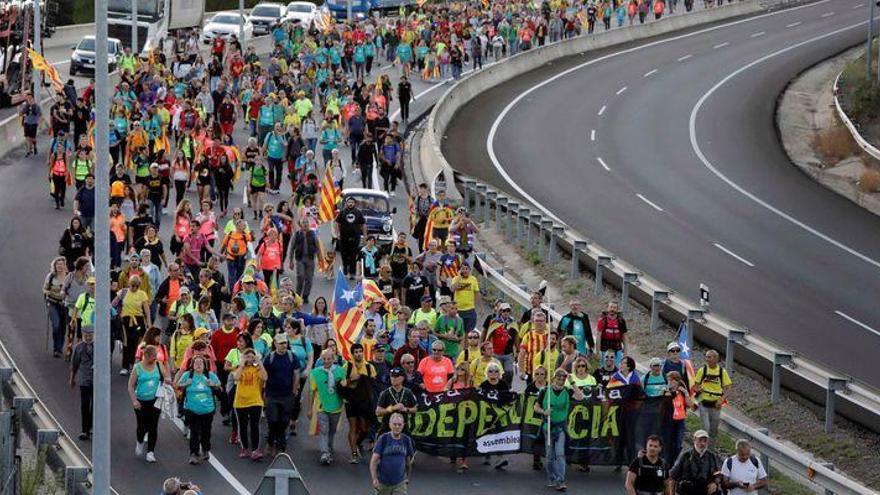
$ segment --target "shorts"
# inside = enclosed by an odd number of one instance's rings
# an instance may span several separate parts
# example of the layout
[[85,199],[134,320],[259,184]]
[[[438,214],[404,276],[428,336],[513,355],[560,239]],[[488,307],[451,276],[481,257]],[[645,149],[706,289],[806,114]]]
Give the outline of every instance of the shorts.
[[259,186],[250,185],[250,192],[253,194],[258,193],[262,193],[266,191],[266,187],[265,185]]
[[24,134],[25,138],[31,139],[35,139],[37,134],[38,124],[24,124],[23,129],[24,127]]
[[146,185],[148,182],[148,177],[140,177],[136,176],[135,179],[135,184],[144,185]]
[[368,419],[375,413],[369,409],[369,401],[353,401],[351,402],[346,402],[345,405],[346,416],[349,418],[361,418]]

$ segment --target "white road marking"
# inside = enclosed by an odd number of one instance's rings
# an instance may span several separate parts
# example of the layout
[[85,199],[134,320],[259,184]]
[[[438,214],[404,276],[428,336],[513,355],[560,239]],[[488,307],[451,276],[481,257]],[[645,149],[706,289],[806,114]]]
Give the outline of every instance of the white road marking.
[[659,212],[663,212],[664,210],[659,206],[646,198],[646,197],[639,193],[637,193],[636,196],[654,209]]
[[682,62],[688,59],[692,58],[692,54],[688,54],[677,59],[678,62]]
[[799,42],[759,58],[743,66],[729,74],[702,95],[692,109],[689,120],[689,132],[692,149],[706,168],[732,188],[764,208],[800,228],[876,268],[880,268],[880,262],[846,245],[832,237],[799,220],[755,195],[732,180],[717,169],[708,159],[701,150],[696,135],[696,118],[702,106],[710,96],[722,86],[738,75],[753,67],[779,55],[804,46],[839,34],[854,29],[863,27],[866,22],[860,22]]
[[[209,463],[239,495],[251,495],[251,492],[212,454],[210,454]],[[184,432],[184,423],[178,418],[173,418],[172,422],[180,432]]]
[[831,11],[833,12],[828,12],[823,14],[819,17],[823,18],[826,18],[835,15],[835,12]]
[[521,100],[534,91],[574,72],[597,63],[622,55],[684,39],[715,31],[721,29],[779,15],[783,15],[805,9],[811,8],[828,2],[831,0],[819,0],[818,2],[805,4],[788,9],[780,10],[720,24],[695,31],[654,41],[607,54],[590,60],[561,72],[527,89],[507,104],[492,124],[486,140],[486,146],[490,159],[499,175],[523,198],[534,205],[546,215],[560,223],[565,224],[561,219],[526,192],[517,182],[513,180],[501,164],[494,149],[494,140],[500,126],[506,116]]
[[610,171],[610,168],[601,157],[598,157],[596,158],[598,162],[606,171]]
[[862,8],[865,5],[863,4],[858,4],[854,6],[853,7],[852,9],[854,10]]
[[644,79],[645,78],[650,77],[658,72],[658,69],[653,69],[643,74]]
[[757,32],[752,34],[750,37],[752,38],[756,38],[762,36],[766,34],[766,32],[762,31],[761,32]]
[[802,24],[802,21],[796,21],[798,22],[791,23],[786,25],[786,28],[790,28],[798,26]]
[[627,90],[627,87],[625,86],[621,88],[616,92],[616,95],[620,95]]
[[606,109],[606,105],[603,105],[600,109],[597,114],[598,116],[602,116],[604,113]]
[[835,310],[835,314],[873,333],[876,335],[880,336],[880,331],[879,331],[856,319],[839,310]]
[[756,266],[751,262],[735,253],[722,245],[718,243],[713,243],[715,247],[716,247],[727,254],[736,259],[742,263],[750,267]]
[[715,49],[719,49],[727,46],[731,43],[727,42],[723,42],[718,44],[713,47]]
[[590,135],[591,142],[596,140],[596,130],[594,129],[592,129]]

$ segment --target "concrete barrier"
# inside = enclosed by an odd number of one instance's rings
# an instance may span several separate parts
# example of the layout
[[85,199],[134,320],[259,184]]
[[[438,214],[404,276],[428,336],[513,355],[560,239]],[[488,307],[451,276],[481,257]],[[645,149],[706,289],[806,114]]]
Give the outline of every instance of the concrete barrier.
[[[732,4],[682,15],[671,16],[645,24],[622,27],[605,32],[573,38],[519,53],[492,66],[465,76],[443,94],[429,116],[421,142],[419,166],[413,171],[418,182],[424,181],[429,183],[442,172],[449,181],[453,176],[453,169],[443,156],[441,147],[446,129],[457,111],[480,94],[496,86],[558,59],[590,51],[666,34],[692,27],[767,10],[767,3],[756,0],[747,0]],[[450,199],[461,200],[460,193],[453,188],[447,188]]]

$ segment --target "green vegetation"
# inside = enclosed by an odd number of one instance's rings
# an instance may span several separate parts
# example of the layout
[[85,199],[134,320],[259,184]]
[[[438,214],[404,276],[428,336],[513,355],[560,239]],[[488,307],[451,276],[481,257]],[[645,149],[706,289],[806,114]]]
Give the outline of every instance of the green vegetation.
[[62,488],[58,483],[56,475],[50,472],[47,476],[46,455],[45,447],[40,450],[35,459],[22,463],[21,480],[21,495],[30,495],[55,494]]
[[543,258],[538,252],[533,250],[534,251],[529,251],[526,255],[526,260],[531,264],[535,265],[539,265],[543,263]]
[[873,62],[870,78],[865,72],[865,64],[862,58],[848,64],[844,70],[839,82],[839,89],[842,101],[849,116],[858,122],[863,124],[880,116],[880,85],[876,84],[877,64]]

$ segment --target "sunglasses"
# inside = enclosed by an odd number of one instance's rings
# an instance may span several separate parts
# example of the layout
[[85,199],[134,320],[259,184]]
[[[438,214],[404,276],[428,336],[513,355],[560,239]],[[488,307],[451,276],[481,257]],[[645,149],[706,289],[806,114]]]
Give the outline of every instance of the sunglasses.
[[444,352],[444,349],[432,348],[432,351],[435,352]]
[[673,350],[669,350],[668,352],[673,353],[680,353],[680,350],[678,349],[671,349]]

